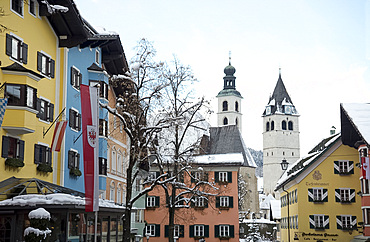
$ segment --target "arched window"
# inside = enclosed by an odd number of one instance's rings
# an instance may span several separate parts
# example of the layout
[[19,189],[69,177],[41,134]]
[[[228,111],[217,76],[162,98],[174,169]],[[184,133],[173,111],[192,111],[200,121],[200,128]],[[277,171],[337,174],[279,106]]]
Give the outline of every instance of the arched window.
[[288,128],[289,130],[293,130],[293,123],[294,122],[290,121],[288,123]]
[[117,203],[120,204],[122,203],[122,191],[121,184],[119,184],[117,188]]
[[223,103],[223,110],[221,111],[228,111],[228,103],[229,102],[225,101]]
[[122,155],[120,151],[119,150],[117,157],[117,172],[118,174],[122,174]]
[[226,125],[228,124],[228,119],[225,117],[223,121],[223,124]]
[[117,168],[117,154],[115,149],[113,148],[111,155],[111,169],[112,173],[115,173]]
[[266,124],[266,131],[269,131],[270,129],[270,123],[268,121]]
[[274,121],[271,121],[271,130],[274,130]]
[[115,183],[112,181],[110,185],[110,199],[111,201],[115,201]]
[[235,111],[238,112],[239,112],[239,105],[237,101],[235,103]]
[[286,130],[287,129],[286,125],[286,121],[284,119],[282,122],[282,130]]

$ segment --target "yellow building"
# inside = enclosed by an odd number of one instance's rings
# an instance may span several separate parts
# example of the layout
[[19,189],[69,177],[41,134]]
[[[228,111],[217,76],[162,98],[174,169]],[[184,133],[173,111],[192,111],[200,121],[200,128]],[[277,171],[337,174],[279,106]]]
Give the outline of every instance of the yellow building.
[[358,180],[360,169],[357,168],[354,161],[358,161],[358,150],[342,144],[341,138],[341,134],[335,134],[319,143],[305,158],[299,160],[290,166],[282,176],[278,182],[276,190],[280,192],[281,200],[281,242],[294,241],[349,241],[355,236],[360,234],[357,225],[361,217],[361,200],[355,195],[361,189]]

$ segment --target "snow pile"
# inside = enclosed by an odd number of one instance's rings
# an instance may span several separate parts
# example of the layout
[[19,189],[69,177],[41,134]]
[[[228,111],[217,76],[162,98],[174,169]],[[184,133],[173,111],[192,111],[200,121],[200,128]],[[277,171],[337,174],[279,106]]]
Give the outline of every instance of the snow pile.
[[46,238],[46,236],[52,233],[52,231],[48,229],[44,230],[37,229],[32,227],[27,227],[24,231],[24,236],[26,236],[33,233],[34,234],[38,236],[43,236],[45,240]]
[[242,219],[244,220],[240,223],[253,224],[277,224],[276,222],[272,221],[269,220],[264,218],[259,218],[261,219]]
[[54,14],[60,12],[65,13],[69,11],[69,8],[64,6],[58,5],[53,5],[49,4],[49,2],[44,0],[40,2],[44,4],[48,7],[47,8],[49,14]]
[[50,213],[43,208],[37,208],[39,209],[32,210],[28,215],[29,218],[32,219],[46,219],[50,220]]
[[112,31],[106,30],[106,28],[101,26],[97,26],[95,27],[94,25],[95,30],[101,35],[118,35],[118,33],[114,31]]
[[236,165],[234,164],[241,165],[242,165],[244,161],[242,154],[243,153],[231,153],[229,154],[217,154],[207,155],[195,156],[194,159],[194,163],[197,164],[230,164]]

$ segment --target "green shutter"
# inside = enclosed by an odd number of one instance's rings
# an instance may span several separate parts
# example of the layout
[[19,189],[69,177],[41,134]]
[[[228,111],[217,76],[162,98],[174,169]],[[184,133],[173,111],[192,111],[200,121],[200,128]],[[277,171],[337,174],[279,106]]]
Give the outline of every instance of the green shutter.
[[216,208],[219,208],[220,206],[220,198],[218,195],[216,198]]
[[357,223],[356,216],[352,216],[351,220],[352,222],[352,226],[353,230],[357,230]]
[[72,109],[69,109],[69,125],[72,129],[73,128],[75,127],[75,123],[74,112]]
[[214,228],[215,226],[214,230],[215,228],[215,236],[216,238],[219,237],[219,225],[215,225]]
[[228,178],[228,182],[231,183],[232,183],[232,172],[227,172]]
[[229,207],[232,208],[233,208],[233,197],[231,196],[229,196]]
[[328,215],[324,215],[324,225],[325,223],[327,224],[323,227],[326,229],[329,229],[329,216]]
[[335,202],[341,202],[340,193],[340,189],[335,189]]
[[189,228],[189,237],[194,237],[194,225],[190,225]]
[[42,54],[39,52],[37,52],[37,70],[41,72],[42,70]]
[[309,215],[309,219],[310,229],[315,229],[314,215]]
[[36,109],[38,112],[36,115],[37,118],[40,118],[41,105],[41,101],[38,97],[37,99],[36,104]]
[[219,172],[214,172],[215,174],[214,173],[215,177],[215,182],[219,182]]
[[339,170],[339,161],[334,161],[334,174],[339,174],[340,173]]
[[77,153],[77,167],[79,170],[80,166],[80,155],[81,154]]
[[52,153],[51,148],[46,148],[46,152],[48,153],[48,160],[45,162],[48,164],[51,166],[52,166]]
[[233,234],[235,234],[234,229],[234,225],[229,225],[230,233],[230,237],[233,238],[236,236]]
[[205,237],[207,237],[208,239],[209,235],[209,225],[204,225],[204,227],[205,235],[204,233]]
[[169,237],[169,225],[165,225],[165,237]]
[[28,60],[28,45],[26,43],[22,43],[22,62],[25,64],[27,64]]
[[25,141],[21,140],[18,140],[19,144],[18,142],[19,146],[18,145],[19,152],[19,156],[18,158],[23,161],[24,159],[24,155]]
[[70,150],[68,152],[68,167],[69,169],[73,168],[73,154],[74,152]]
[[49,113],[49,117],[48,120],[51,122],[53,122],[54,118],[54,104],[50,103],[48,105],[49,107],[49,111],[48,109]]
[[8,158],[9,141],[9,137],[5,136],[3,136],[2,141],[2,157],[4,158]]
[[195,183],[194,174],[196,173],[193,171],[191,171],[191,183]]
[[73,79],[75,71],[75,70],[72,66],[70,69],[70,83],[73,87],[74,85],[74,77]]
[[354,174],[354,161],[349,161],[349,174]]
[[336,216],[337,229],[340,230],[344,229],[343,228],[342,225],[341,216]]
[[313,190],[314,189],[310,188],[308,190],[308,200],[309,202],[313,202]]
[[50,77],[53,78],[55,77],[55,61],[52,59],[50,59]]
[[158,207],[160,206],[160,198],[161,197],[157,196],[155,198],[155,206]]
[[178,236],[183,238],[184,236],[184,225],[179,225],[180,227],[180,236]]
[[12,36],[8,34],[6,34],[6,55],[11,56],[12,54]]
[[[328,195],[327,192],[328,194],[328,189],[323,189],[323,196],[324,196],[326,197],[323,197],[322,202],[328,202]],[[326,193],[327,195],[325,196]]]
[[208,208],[208,199],[206,197],[204,200],[204,207],[207,208]]
[[155,224],[155,237],[160,237],[160,224]]
[[351,203],[355,203],[356,201],[356,196],[355,189],[350,189],[350,201]]
[[40,160],[40,145],[36,144],[34,146],[34,162],[35,164],[39,164],[43,162]]

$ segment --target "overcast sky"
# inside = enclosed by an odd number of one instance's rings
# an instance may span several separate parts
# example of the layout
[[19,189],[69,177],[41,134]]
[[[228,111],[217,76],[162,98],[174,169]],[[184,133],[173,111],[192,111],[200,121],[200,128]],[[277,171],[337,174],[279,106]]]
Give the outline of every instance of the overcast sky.
[[[215,112],[217,112],[217,103],[215,97],[223,87],[224,67],[228,65],[229,51],[231,51],[231,63],[236,69],[236,86],[244,98],[241,106],[243,115],[243,136],[247,146],[262,150],[262,137],[263,125],[261,116],[277,82],[280,66],[283,81],[292,100],[300,115],[300,132],[301,156],[303,156],[321,140],[329,135],[331,125],[340,130],[340,120],[339,109],[340,103],[370,102],[370,72],[369,67],[370,45],[369,27],[370,29],[370,1],[364,0],[195,0],[75,0],[78,8],[84,18],[94,26],[102,26],[119,34],[128,60],[134,55],[134,48],[138,40],[144,37],[153,42],[158,54],[158,59],[170,62],[174,53],[183,64],[191,66],[199,82],[196,87],[199,94],[211,99]],[[212,126],[216,125],[215,115],[211,121]]]

